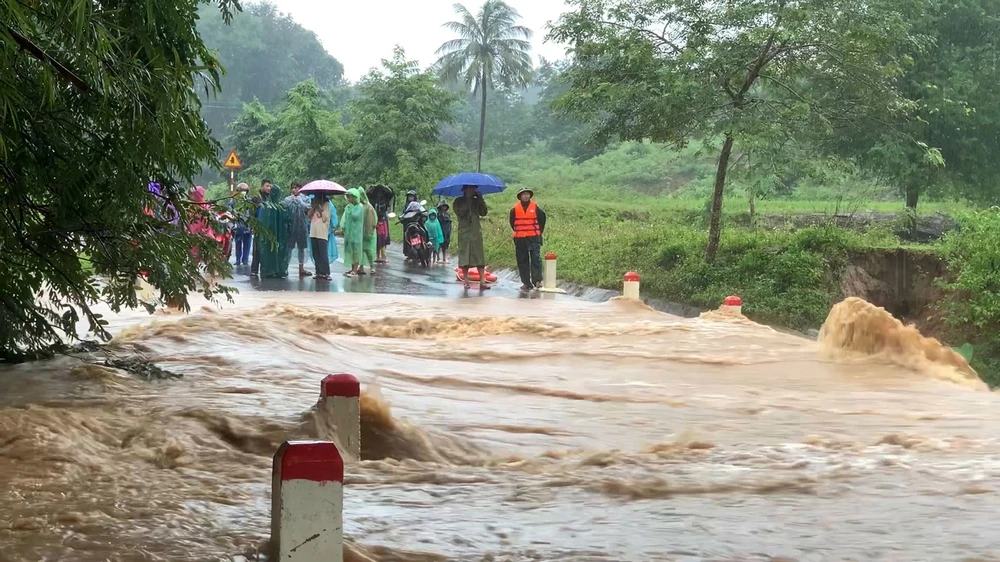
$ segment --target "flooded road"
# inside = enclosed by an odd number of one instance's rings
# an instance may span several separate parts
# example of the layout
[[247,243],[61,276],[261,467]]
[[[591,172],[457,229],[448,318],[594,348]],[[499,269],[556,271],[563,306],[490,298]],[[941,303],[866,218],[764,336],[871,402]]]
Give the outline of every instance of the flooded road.
[[150,382],[70,358],[0,371],[0,560],[125,561],[233,560],[253,553],[269,535],[270,457],[283,439],[325,437],[326,422],[312,411],[323,375],[351,372],[362,380],[362,462],[347,465],[344,515],[348,560],[418,561],[441,560],[497,561],[940,560],[992,559],[1000,554],[992,518],[1000,511],[998,399],[975,381],[961,358],[907,330],[861,300],[837,307],[817,343],[719,314],[682,320],[621,299],[597,304],[569,298],[517,300],[501,289],[482,298],[468,298],[442,280],[442,296],[253,290],[239,278],[236,303],[214,308],[196,297],[190,315],[129,313],[111,319],[117,350],[141,352],[183,379]]

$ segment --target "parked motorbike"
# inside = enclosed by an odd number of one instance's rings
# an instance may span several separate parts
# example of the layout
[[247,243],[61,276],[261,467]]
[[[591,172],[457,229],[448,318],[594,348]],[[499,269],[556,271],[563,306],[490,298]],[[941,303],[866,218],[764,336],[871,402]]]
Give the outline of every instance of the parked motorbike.
[[[403,247],[405,262],[418,263],[423,267],[429,267],[433,246],[424,225],[427,219],[427,213],[424,205],[428,202],[424,200],[418,203],[414,201],[408,204],[398,222],[403,225]],[[389,218],[395,218],[395,213],[388,213]]]

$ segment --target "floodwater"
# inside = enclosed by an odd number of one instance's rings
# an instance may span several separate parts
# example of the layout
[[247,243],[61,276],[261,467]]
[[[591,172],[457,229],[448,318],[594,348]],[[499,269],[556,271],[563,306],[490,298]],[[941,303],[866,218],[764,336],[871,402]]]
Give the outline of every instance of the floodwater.
[[347,465],[344,514],[347,560],[468,561],[979,560],[1000,556],[994,520],[1000,509],[1000,401],[976,380],[960,357],[913,332],[863,301],[850,300],[835,308],[817,343],[720,313],[682,320],[624,300],[595,303],[572,299],[461,298],[376,294],[243,291],[235,304],[199,307],[189,315],[128,313],[110,318],[119,353],[140,353],[184,378],[152,382],[73,358],[2,369],[0,384],[0,561],[195,561],[252,559],[268,538],[271,454],[284,439],[328,436],[324,420],[312,411],[324,374],[352,372],[363,382],[362,461]]

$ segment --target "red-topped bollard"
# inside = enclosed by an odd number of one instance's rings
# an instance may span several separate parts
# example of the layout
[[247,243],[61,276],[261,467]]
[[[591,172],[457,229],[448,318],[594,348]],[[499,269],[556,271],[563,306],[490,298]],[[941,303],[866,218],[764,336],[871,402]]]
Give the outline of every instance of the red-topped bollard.
[[343,562],[343,488],[344,466],[342,457],[335,443],[323,441],[289,441],[282,444],[273,457],[271,527],[271,548],[278,562]]
[[360,381],[354,375],[343,373],[332,374],[324,378],[321,384],[321,392],[318,407],[336,428],[336,436],[338,444],[342,449],[342,454],[350,460],[360,460]]
[[623,297],[640,301],[640,277],[638,273],[633,271],[625,273],[623,280]]
[[739,296],[731,295],[725,299],[723,304],[720,310],[724,312],[734,313],[738,315],[742,315],[742,300]]
[[543,281],[543,285],[540,291],[554,293],[565,293],[565,291],[557,287],[557,255],[549,251],[544,257]]

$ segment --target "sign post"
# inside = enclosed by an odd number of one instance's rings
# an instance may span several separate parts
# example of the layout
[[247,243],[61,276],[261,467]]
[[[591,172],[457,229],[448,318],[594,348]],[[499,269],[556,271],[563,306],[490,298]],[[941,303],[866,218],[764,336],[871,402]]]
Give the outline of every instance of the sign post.
[[222,167],[229,169],[230,173],[229,184],[231,194],[234,190],[234,171],[237,169],[241,169],[243,166],[235,150],[232,150],[224,162]]

